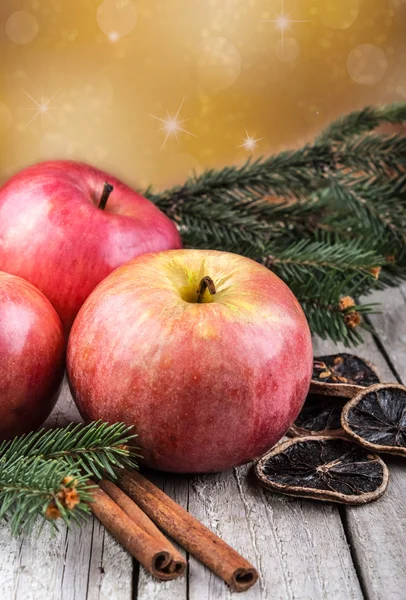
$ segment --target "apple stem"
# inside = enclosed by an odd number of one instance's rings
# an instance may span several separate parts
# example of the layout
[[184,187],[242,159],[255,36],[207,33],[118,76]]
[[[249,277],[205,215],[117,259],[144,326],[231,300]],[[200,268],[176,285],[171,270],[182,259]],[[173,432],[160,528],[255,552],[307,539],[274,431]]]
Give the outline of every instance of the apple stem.
[[106,206],[108,199],[114,188],[111,184],[110,184],[106,182],[104,184],[103,192],[99,202],[98,208],[102,210],[104,210]]
[[216,290],[215,285],[213,281],[209,276],[204,276],[200,282],[199,287],[197,291],[198,296],[197,299],[197,303],[201,303],[202,301],[205,290],[208,289],[211,295],[215,295],[216,294]]

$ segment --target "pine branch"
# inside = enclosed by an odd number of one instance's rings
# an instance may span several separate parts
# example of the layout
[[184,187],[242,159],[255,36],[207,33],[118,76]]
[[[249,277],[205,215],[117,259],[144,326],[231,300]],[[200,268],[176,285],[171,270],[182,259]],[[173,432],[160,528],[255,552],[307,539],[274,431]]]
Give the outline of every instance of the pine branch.
[[[329,179],[329,194],[331,206],[337,209],[333,219],[329,219],[330,225],[334,223],[340,228],[339,222],[342,218],[342,213],[344,212],[356,231],[366,228],[378,236],[390,236],[398,242],[404,243],[406,239],[406,213],[403,196],[406,185],[406,175],[397,178],[393,181],[389,181],[383,187],[376,184],[371,185],[371,180],[365,176],[353,177],[349,174],[337,174]],[[341,220],[341,229],[348,228],[349,224]]]
[[406,120],[406,103],[399,103],[353,112],[334,122],[319,136],[314,145],[247,162],[242,166],[207,171],[199,176],[193,176],[183,185],[149,196],[163,211],[177,223],[186,247],[219,249],[246,255],[274,270],[293,290],[304,307],[314,331],[346,343],[357,343],[360,339],[357,320],[366,307],[362,306],[351,310],[348,318],[339,307],[340,295],[359,296],[379,287],[393,285],[406,278],[406,137],[401,135],[377,135],[370,132],[383,123],[399,123]]
[[286,239],[291,237],[290,233],[293,229],[302,230],[308,226],[311,221],[315,224],[319,222],[321,213],[325,204],[321,198],[313,196],[305,204],[293,203],[279,198],[275,199],[268,197],[258,200],[236,202],[235,206],[227,208],[220,200],[215,204],[212,198],[199,199],[192,203],[185,204],[184,208],[180,208],[172,218],[177,222],[185,247],[202,248],[212,247],[221,250],[243,254],[257,259],[263,256],[268,242],[282,236]]
[[14,535],[22,530],[30,531],[35,521],[40,516],[49,520],[53,523],[56,518],[62,518],[68,526],[72,519],[77,521],[90,511],[86,503],[90,500],[90,487],[87,483],[87,478],[83,477],[74,469],[67,471],[66,464],[55,460],[45,461],[36,457],[31,458],[21,457],[11,461],[0,460],[0,519],[4,518],[9,521]]
[[125,467],[130,468],[136,467],[136,459],[137,455],[130,445],[137,435],[130,435],[130,428],[121,423],[111,425],[98,421],[87,425],[79,424],[69,424],[67,427],[47,430],[41,430],[29,433],[8,441],[3,441],[0,445],[0,457],[2,461],[12,464],[13,460],[23,458],[37,458],[43,460],[56,460],[60,463],[65,465],[64,469],[74,469],[79,470],[89,477],[101,478],[107,474],[111,477],[115,478],[115,470]]
[[77,521],[89,511],[87,504],[91,499],[89,486],[87,482],[89,477],[101,478],[106,477],[115,478],[117,470],[124,467],[137,468],[135,451],[131,446],[136,436],[130,434],[130,428],[121,423],[110,425],[99,421],[87,425],[71,424],[64,428],[32,432],[0,444],[0,518],[9,518],[14,534],[21,529],[29,530],[36,519],[40,517],[52,521],[61,518],[69,525],[72,521]]
[[372,250],[365,249],[358,240],[341,241],[331,244],[321,241],[302,240],[283,249],[278,249],[276,244],[272,254],[268,255],[262,259],[262,263],[275,272],[285,281],[307,281],[310,274],[323,277],[333,270],[337,271],[336,280],[340,279],[346,279],[351,273],[354,277],[358,274],[369,287],[374,287],[376,279],[375,273],[379,272],[382,265],[386,264],[386,259]]
[[353,171],[360,170],[371,173],[378,172],[389,178],[390,174],[399,175],[405,172],[406,168],[406,137],[400,134],[390,135],[378,134],[368,134],[370,135],[352,138],[337,148],[335,155],[336,161],[345,167],[349,168]]
[[338,119],[329,125],[321,134],[318,138],[318,142],[324,143],[326,142],[341,141],[347,138],[372,131],[383,124],[399,124],[406,120],[406,103],[401,102],[375,107],[369,106],[357,111],[354,111]]
[[305,197],[309,195],[309,191],[317,188],[317,181],[321,178],[322,167],[331,162],[331,150],[329,145],[306,146],[300,150],[285,151],[279,154],[266,158],[262,157],[254,161],[249,160],[241,167],[232,166],[217,170],[208,170],[199,176],[192,177],[182,186],[178,186],[158,194],[149,194],[149,198],[169,216],[173,216],[186,202],[195,203],[198,198],[205,198],[209,196],[212,201],[216,195],[226,204],[261,198],[267,195],[279,196],[284,198],[295,197]]
[[341,342],[346,346],[357,345],[363,340],[359,330],[359,326],[368,330],[368,326],[362,318],[362,315],[373,312],[375,305],[371,304],[360,305],[356,303],[355,299],[364,293],[365,282],[359,279],[348,278],[337,280],[333,272],[322,278],[315,276],[309,277],[306,282],[293,281],[291,288],[294,294],[298,297],[305,312],[312,332],[324,339],[329,338],[337,343]]

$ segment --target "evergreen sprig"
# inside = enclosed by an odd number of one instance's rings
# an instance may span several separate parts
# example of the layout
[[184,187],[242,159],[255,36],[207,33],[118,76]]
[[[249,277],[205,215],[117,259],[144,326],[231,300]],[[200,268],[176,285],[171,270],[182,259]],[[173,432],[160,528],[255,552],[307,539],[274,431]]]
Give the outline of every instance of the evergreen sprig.
[[[148,190],[147,196],[177,223],[186,247],[211,248],[243,254],[267,266],[281,276],[296,294],[306,312],[313,332],[349,344],[359,343],[358,318],[345,318],[339,307],[340,296],[357,296],[388,285],[395,285],[406,278],[406,136],[399,134],[390,135],[372,132],[382,124],[399,124],[406,120],[406,103],[395,103],[386,106],[368,107],[351,113],[333,122],[316,139],[314,144],[249,161],[241,166],[231,166],[190,177],[184,184],[159,193]],[[369,305],[358,304],[356,311],[359,315],[372,309]]]
[[56,518],[61,518],[69,525],[72,519],[77,521],[89,511],[87,503],[91,497],[89,492],[91,488],[84,477],[75,469],[67,469],[66,464],[53,460],[45,461],[36,457],[28,458],[20,457],[11,462],[5,461],[0,461],[0,519],[4,518],[10,522],[12,533],[16,534],[22,530],[29,531],[39,516],[49,520],[53,523]]
[[343,279],[337,278],[333,271],[320,278],[314,275],[303,281],[294,280],[291,289],[296,296],[301,298],[301,303],[307,317],[313,333],[324,339],[328,337],[336,343],[341,342],[347,346],[356,345],[362,341],[362,337],[358,328],[369,329],[368,324],[363,320],[363,315],[374,312],[377,304],[358,304],[354,299],[363,294],[368,286],[368,277],[357,279],[350,277]]
[[135,468],[137,455],[132,445],[136,436],[131,433],[130,428],[121,423],[110,425],[99,421],[87,425],[71,424],[64,428],[36,431],[0,443],[0,518],[7,518],[10,522],[13,533],[23,530],[29,530],[39,516],[54,523],[56,519],[61,518],[69,525],[72,521],[78,521],[89,512],[88,503],[91,499],[91,486],[88,482],[89,477],[102,477],[115,478],[117,470],[124,467]]
[[357,136],[374,130],[381,125],[386,124],[396,125],[406,121],[406,103],[402,102],[392,103],[392,104],[374,107],[369,105],[360,110],[352,112],[332,122],[321,134],[317,139],[323,142],[341,141],[352,136]]

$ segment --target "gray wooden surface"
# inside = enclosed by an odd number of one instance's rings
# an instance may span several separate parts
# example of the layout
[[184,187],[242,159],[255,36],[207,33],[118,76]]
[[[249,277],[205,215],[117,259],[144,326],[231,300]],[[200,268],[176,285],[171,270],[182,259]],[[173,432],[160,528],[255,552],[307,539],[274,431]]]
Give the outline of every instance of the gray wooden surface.
[[[388,492],[376,502],[362,507],[346,508],[331,504],[284,497],[262,490],[253,479],[249,467],[243,467],[228,473],[194,477],[150,474],[151,478],[167,493],[255,564],[260,572],[260,582],[242,596],[250,600],[359,600],[406,600],[406,460],[388,459],[391,475]],[[7,525],[0,526],[0,600],[224,600],[235,596],[223,583],[191,556],[187,576],[174,582],[161,583],[154,580],[118,545],[97,521],[90,519],[82,529],[66,530],[63,526],[53,537],[46,530],[26,538],[12,539]],[[365,335],[365,343],[355,352],[375,363],[385,381],[406,382],[406,287],[375,294],[373,299],[384,303],[384,312],[370,318],[379,336],[378,343],[369,335]],[[80,419],[65,384],[62,396],[51,418],[51,422],[60,424]],[[341,350],[329,342],[314,340],[315,354]]]

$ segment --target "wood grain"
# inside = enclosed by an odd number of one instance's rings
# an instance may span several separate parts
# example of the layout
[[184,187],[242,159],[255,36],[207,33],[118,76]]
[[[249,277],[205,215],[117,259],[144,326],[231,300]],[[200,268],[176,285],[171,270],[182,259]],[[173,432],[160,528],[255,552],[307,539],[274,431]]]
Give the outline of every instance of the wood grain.
[[[189,503],[189,509],[194,515],[249,559],[259,570],[259,586],[243,594],[247,600],[324,599],[333,598],[339,600],[358,599],[362,596],[338,512],[334,506],[287,498],[263,490],[253,479],[249,467],[242,467],[231,473],[202,476],[191,481]],[[199,563],[190,559],[190,597],[194,600],[212,600],[229,599],[232,595],[224,585]]]

